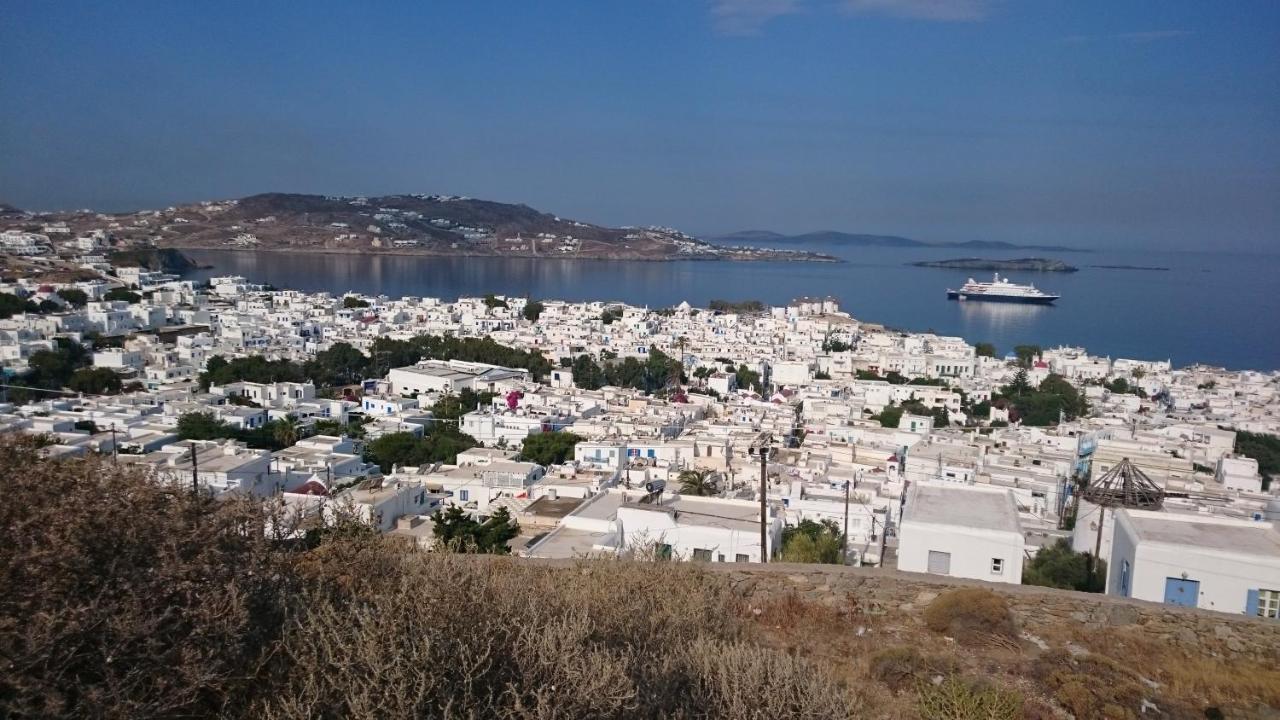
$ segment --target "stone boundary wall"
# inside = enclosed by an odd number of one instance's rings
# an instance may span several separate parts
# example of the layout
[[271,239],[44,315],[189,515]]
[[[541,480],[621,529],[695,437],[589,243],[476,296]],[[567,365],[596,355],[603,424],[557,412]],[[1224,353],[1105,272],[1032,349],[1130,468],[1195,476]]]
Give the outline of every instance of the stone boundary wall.
[[[699,563],[692,566],[726,580],[735,592],[751,602],[794,595],[809,601],[838,606],[856,603],[861,610],[870,614],[897,612],[912,614],[923,610],[938,594],[957,587],[983,587],[999,593],[1006,598],[1020,626],[1033,634],[1041,627],[1060,627],[1078,624],[1095,628],[1139,626],[1154,637],[1172,642],[1189,650],[1280,660],[1280,621],[1167,605],[1119,597],[1038,587],[984,582],[878,568],[784,563],[755,564],[721,563]],[[595,562],[620,562],[616,560],[530,560],[519,561],[562,567],[578,567]]]
[[1189,648],[1258,657],[1280,658],[1280,621],[1168,605],[1113,596],[1037,587],[959,579],[884,569],[778,563],[765,565],[711,564],[705,566],[714,574],[726,574],[734,590],[749,599],[761,599],[794,593],[807,600],[830,604],[845,604],[855,600],[865,612],[920,611],[940,593],[959,587],[981,587],[1003,594],[1021,626],[1032,634],[1040,627],[1077,624],[1096,627],[1140,626],[1153,636]]

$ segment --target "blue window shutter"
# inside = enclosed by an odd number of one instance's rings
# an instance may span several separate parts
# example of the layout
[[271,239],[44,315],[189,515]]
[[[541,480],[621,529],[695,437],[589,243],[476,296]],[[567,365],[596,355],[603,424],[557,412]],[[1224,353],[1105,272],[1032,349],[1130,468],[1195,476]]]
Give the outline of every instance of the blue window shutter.
[[1259,609],[1259,589],[1251,589],[1247,591],[1247,597],[1245,613],[1250,616],[1257,616]]

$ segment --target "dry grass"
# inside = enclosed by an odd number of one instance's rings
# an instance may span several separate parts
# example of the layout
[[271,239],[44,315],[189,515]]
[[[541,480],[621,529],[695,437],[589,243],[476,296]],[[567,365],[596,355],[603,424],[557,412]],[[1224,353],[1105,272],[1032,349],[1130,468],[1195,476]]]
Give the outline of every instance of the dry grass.
[[[412,551],[356,527],[345,527],[303,547],[263,536],[270,519],[261,507],[246,503],[209,501],[97,460],[46,461],[25,441],[0,440],[0,718],[96,718],[249,717],[276,720],[344,718],[846,718],[931,719],[1140,717],[1144,701],[1155,703],[1163,717],[1202,717],[1280,703],[1280,672],[1273,663],[1236,661],[1153,638],[1140,626],[1092,630],[1072,623],[1035,630],[1055,648],[1046,652],[1015,642],[1016,623],[1000,594],[965,588],[941,594],[923,614],[848,601],[830,606],[791,593],[746,603],[727,585],[726,577],[691,564],[593,561],[570,567]],[[1088,648],[1089,654],[1063,652],[1069,642]]]
[[249,717],[282,720],[297,718],[622,718],[626,717],[843,718],[850,716],[850,694],[831,668],[746,637],[743,611],[725,583],[688,564],[608,562],[559,569],[507,560],[411,551],[351,525],[326,534],[314,545],[301,546],[264,536],[271,519],[259,504],[201,499],[184,488],[158,485],[138,469],[95,460],[41,460],[33,443],[0,438],[0,626],[0,717],[81,718]]

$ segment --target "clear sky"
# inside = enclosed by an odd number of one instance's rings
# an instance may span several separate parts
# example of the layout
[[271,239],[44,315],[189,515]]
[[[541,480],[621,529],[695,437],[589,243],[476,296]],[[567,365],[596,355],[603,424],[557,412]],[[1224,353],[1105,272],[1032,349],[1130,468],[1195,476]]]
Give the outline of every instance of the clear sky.
[[150,2],[88,3],[6,0],[0,13],[0,200],[29,209],[132,209],[271,191],[361,194],[440,192],[515,202],[603,224],[666,224],[700,234],[752,229],[800,232],[822,229],[901,234],[928,240],[987,239],[1096,246],[1280,251],[1280,3],[1275,0],[717,0],[382,2]]

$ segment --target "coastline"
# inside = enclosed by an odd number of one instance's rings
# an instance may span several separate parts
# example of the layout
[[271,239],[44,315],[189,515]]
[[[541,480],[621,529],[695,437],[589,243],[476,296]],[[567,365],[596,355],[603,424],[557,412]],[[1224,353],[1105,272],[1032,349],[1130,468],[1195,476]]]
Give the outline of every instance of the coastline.
[[384,255],[398,257],[449,258],[493,258],[506,259],[515,258],[544,261],[587,261],[648,262],[657,263],[691,261],[704,262],[735,262],[739,263],[772,262],[839,264],[848,261],[834,256],[787,256],[754,258],[750,257],[684,256],[651,257],[645,256],[630,256],[612,257],[569,255],[540,255],[523,252],[518,253],[438,252],[396,248],[385,249],[327,248],[310,247],[304,248],[275,247],[269,248],[245,248],[185,246],[164,246],[181,252],[252,253],[264,253],[284,255],[306,254],[311,255],[372,256]]

